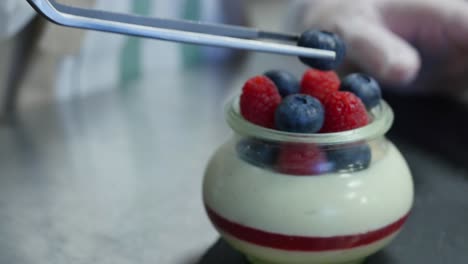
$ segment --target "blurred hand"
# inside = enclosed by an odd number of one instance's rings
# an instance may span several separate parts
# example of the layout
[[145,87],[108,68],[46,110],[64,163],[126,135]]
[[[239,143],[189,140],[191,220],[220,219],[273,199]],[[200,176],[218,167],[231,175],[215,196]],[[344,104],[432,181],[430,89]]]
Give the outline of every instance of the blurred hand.
[[303,20],[305,28],[319,28],[335,32],[342,36],[347,44],[349,61],[387,84],[398,86],[410,84],[413,90],[434,90],[455,91],[468,86],[468,3],[461,0],[361,0],[350,1],[344,0],[309,0],[302,3],[305,9]]

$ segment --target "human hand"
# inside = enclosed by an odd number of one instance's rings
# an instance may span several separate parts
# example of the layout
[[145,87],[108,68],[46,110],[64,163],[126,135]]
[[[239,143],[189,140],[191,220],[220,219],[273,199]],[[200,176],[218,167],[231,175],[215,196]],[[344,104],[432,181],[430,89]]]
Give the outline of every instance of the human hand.
[[412,90],[430,90],[457,91],[464,88],[468,82],[468,3],[462,0],[450,0],[446,1],[432,0],[357,0],[353,1],[339,0],[310,0],[302,2],[304,11],[303,22],[304,28],[320,28],[338,33],[347,43],[349,62],[359,67],[387,84],[398,86],[411,84]]

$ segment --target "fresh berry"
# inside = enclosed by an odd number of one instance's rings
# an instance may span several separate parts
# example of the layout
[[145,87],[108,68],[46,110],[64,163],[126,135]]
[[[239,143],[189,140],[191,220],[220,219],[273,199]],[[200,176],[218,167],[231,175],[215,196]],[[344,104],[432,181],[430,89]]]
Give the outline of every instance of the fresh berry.
[[328,94],[339,90],[340,84],[340,80],[337,74],[333,71],[324,71],[313,69],[308,69],[304,74],[301,83],[301,88],[300,93],[307,94],[316,98],[322,101]]
[[280,70],[273,70],[266,72],[264,75],[271,79],[275,84],[278,89],[281,96],[284,97],[289,96],[287,95],[298,93],[300,89],[299,82],[296,77],[292,74],[286,71]]
[[325,133],[345,131],[361,127],[367,125],[369,122],[369,118],[365,107],[361,100],[357,96],[350,92],[344,92],[338,91],[328,95],[324,100],[323,103],[325,111],[325,122],[320,132]]
[[283,99],[283,100],[276,110],[275,115],[275,123],[276,129],[289,132],[304,133],[313,133],[317,132],[321,129],[324,122],[324,110],[322,104],[316,99],[308,95],[302,94],[292,94]]
[[344,171],[342,170],[351,171],[356,171],[366,169],[369,165],[371,161],[371,150],[368,144],[362,142],[362,144],[347,146],[340,146],[335,149],[331,149],[327,151],[327,158],[330,163],[335,171]]
[[279,154],[278,160],[277,164],[279,172],[292,175],[317,175],[328,171],[328,164],[326,160],[325,154],[316,145],[310,144],[302,144],[297,143],[293,144],[289,144],[283,145]]
[[324,31],[314,30],[308,30],[301,35],[298,42],[298,46],[310,48],[323,49],[328,50],[335,51],[336,56],[335,60],[318,59],[314,58],[300,57],[299,58],[303,63],[311,67],[316,68],[322,70],[332,70],[337,68],[342,62],[345,56],[346,52],[346,48],[344,43],[342,39],[337,35],[333,33]]
[[240,100],[240,108],[242,116],[247,120],[255,124],[269,128],[273,128],[274,126],[275,110],[281,101],[281,97],[274,83],[270,79],[265,76],[257,76],[250,79],[245,83]]
[[278,154],[279,148],[277,144],[251,138],[239,141],[237,145],[237,152],[240,158],[254,165],[262,167],[268,167],[272,166],[275,162]]
[[376,80],[369,76],[364,74],[359,73],[355,73],[345,77],[341,85],[341,91],[348,91],[353,93],[361,99],[365,105],[367,109],[371,109],[379,104],[382,96],[380,87]]

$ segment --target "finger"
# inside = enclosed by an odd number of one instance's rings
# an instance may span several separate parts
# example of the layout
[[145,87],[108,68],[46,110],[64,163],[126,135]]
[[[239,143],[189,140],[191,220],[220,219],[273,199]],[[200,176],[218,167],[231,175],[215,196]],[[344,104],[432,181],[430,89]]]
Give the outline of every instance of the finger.
[[341,34],[348,46],[349,56],[353,61],[362,67],[368,72],[383,81],[392,84],[404,84],[413,80],[416,76],[420,68],[420,58],[417,51],[407,42],[392,32],[377,21],[373,22],[371,21],[355,19],[341,25],[339,30]]
[[[411,1],[403,0],[392,0],[390,1],[380,1],[382,10],[387,21],[390,25],[395,26],[394,30],[405,36],[412,36],[417,35],[421,36],[421,31],[425,30],[437,34],[439,30],[434,30],[434,28],[439,28],[447,39],[455,44],[464,46],[468,49],[468,3],[462,0],[443,1],[437,0],[415,0]],[[436,41],[440,41],[439,36],[425,37]]]

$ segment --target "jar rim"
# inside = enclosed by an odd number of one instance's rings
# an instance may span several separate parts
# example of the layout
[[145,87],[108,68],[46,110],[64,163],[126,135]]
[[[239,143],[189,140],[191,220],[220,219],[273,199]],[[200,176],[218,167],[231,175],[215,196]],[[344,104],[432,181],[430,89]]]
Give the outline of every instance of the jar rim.
[[240,115],[239,104],[240,96],[238,95],[227,102],[225,109],[226,121],[233,130],[240,135],[258,138],[263,140],[279,142],[304,143],[325,144],[330,145],[351,143],[364,140],[367,141],[380,137],[387,133],[393,124],[394,116],[393,111],[386,101],[381,100],[380,104],[371,110],[371,122],[366,126],[351,130],[341,132],[325,133],[297,133],[281,131],[262,127],[247,121]]

